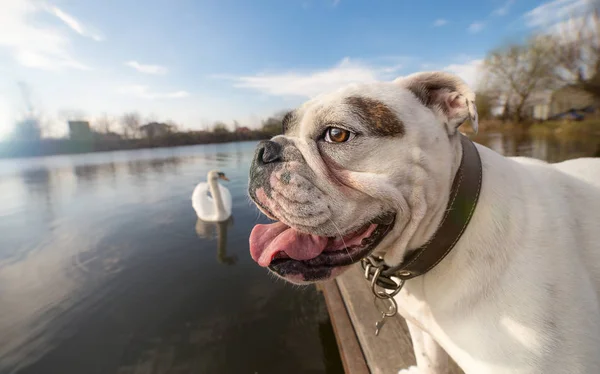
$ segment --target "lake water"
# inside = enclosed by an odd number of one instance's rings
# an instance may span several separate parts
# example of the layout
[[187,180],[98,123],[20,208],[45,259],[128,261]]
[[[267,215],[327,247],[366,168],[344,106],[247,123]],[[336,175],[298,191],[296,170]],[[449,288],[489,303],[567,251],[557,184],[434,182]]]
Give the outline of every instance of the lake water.
[[[246,198],[247,173],[256,142],[237,143],[0,161],[0,373],[86,374],[97,373],[260,373],[343,373],[324,301],[314,287],[294,287],[270,275],[251,261],[248,250],[248,237],[254,223],[267,221]],[[501,153],[524,155],[555,161],[582,156],[599,156],[600,136],[568,141],[490,134],[476,139]],[[233,220],[224,224],[199,223],[191,206],[190,196],[196,184],[205,180],[209,169],[222,170],[232,181],[224,183],[233,195]]]

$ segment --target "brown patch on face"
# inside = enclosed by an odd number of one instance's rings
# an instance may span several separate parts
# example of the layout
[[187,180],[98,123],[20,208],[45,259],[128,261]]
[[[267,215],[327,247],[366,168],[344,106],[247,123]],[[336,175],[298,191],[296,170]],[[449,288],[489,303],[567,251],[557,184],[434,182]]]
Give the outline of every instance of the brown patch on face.
[[359,117],[370,129],[375,135],[382,136],[404,135],[405,131],[404,125],[390,109],[390,108],[378,100],[357,96],[351,96],[346,99],[346,103],[351,106],[353,113]]

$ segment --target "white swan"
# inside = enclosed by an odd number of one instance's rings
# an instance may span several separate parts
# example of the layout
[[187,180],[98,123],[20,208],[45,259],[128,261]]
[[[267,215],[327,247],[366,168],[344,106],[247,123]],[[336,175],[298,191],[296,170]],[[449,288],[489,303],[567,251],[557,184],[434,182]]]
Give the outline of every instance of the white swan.
[[225,174],[215,170],[210,170],[207,176],[207,182],[200,182],[195,188],[192,195],[192,205],[198,217],[203,221],[218,222],[226,221],[231,216],[232,204],[232,198],[229,190],[225,187],[218,183],[218,179],[229,181]]

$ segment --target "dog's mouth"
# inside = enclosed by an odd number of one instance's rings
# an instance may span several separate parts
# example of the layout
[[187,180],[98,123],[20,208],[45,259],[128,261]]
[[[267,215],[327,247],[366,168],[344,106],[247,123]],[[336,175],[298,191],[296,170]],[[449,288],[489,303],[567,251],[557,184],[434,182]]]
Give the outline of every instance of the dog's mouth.
[[330,277],[333,269],[353,264],[368,256],[388,233],[393,226],[395,219],[395,213],[386,213],[345,234],[334,237],[318,236],[302,232],[281,222],[277,222],[270,224],[259,224],[254,227],[250,236],[250,250],[252,258],[261,266],[266,267],[282,276],[301,276],[303,281],[314,281]]

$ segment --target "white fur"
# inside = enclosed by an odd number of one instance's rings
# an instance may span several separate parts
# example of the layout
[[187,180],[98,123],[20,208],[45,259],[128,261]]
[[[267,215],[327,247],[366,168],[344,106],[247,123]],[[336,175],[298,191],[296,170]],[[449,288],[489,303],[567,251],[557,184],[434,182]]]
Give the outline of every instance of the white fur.
[[[505,158],[478,144],[483,164],[483,183],[479,203],[469,226],[450,255],[426,275],[410,280],[397,298],[402,307],[402,315],[410,321],[415,321],[468,373],[600,373],[600,213],[600,159],[581,159],[553,165],[521,158]],[[421,374],[444,372],[420,367]],[[421,342],[413,338],[417,350]]]
[[[445,373],[448,353],[467,374],[569,374],[600,373],[600,159],[585,158],[554,164],[532,159],[504,157],[481,145],[477,145],[483,164],[483,180],[479,202],[469,225],[451,253],[427,274],[408,281],[397,297],[400,314],[408,320],[417,358],[417,368],[407,368],[404,373],[434,374]],[[311,182],[320,187],[323,200],[330,209],[330,221],[343,232],[386,208],[397,212],[395,226],[376,249],[391,266],[401,262],[408,250],[419,247],[431,238],[444,214],[453,177],[459,165],[461,150],[456,128],[469,116],[476,125],[474,95],[460,79],[448,73],[422,73],[392,82],[352,86],[312,99],[296,111],[296,127],[284,135],[299,149],[312,173]],[[376,100],[388,106],[406,127],[405,134],[393,137],[366,137],[358,142],[332,146],[321,144],[314,137],[323,121],[361,126],[344,103],[344,97],[359,95]],[[330,182],[328,172],[345,177],[351,193]],[[343,171],[329,171],[322,160],[323,154],[334,160]],[[434,96],[428,108],[417,97],[424,92]]]

